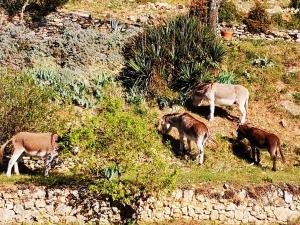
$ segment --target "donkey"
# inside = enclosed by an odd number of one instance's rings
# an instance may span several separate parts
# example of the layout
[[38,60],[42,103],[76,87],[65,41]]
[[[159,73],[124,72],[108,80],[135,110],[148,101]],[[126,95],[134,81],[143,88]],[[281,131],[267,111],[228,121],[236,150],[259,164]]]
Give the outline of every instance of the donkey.
[[241,112],[242,113],[241,124],[244,124],[246,120],[247,110],[248,106],[249,92],[244,86],[240,85],[225,84],[213,83],[205,83],[201,84],[198,84],[193,91],[192,95],[192,99],[193,105],[200,106],[203,100],[207,100],[210,105],[210,115],[209,119],[211,122],[214,118],[215,104],[225,105],[229,105],[238,104]]
[[11,176],[11,170],[14,165],[14,170],[17,175],[19,175],[18,162],[19,157],[25,152],[30,155],[33,156],[45,157],[45,166],[44,175],[47,176],[51,166],[51,163],[55,156],[59,155],[57,151],[59,147],[58,142],[58,135],[53,133],[37,133],[23,132],[19,132],[1,146],[0,153],[0,163],[2,163],[4,149],[9,142],[12,142],[13,148],[13,153],[9,161],[6,175],[9,177]]
[[187,139],[187,141],[188,145],[190,151],[191,149],[191,143],[192,139],[196,143],[199,153],[199,165],[203,164],[204,158],[204,147],[205,143],[208,138],[208,129],[206,125],[192,116],[188,113],[175,113],[171,114],[168,114],[163,116],[161,120],[162,133],[168,133],[171,129],[173,127],[177,128],[180,138],[180,152],[182,155],[184,145],[183,141],[185,136]]
[[254,127],[250,127],[246,125],[240,125],[237,130],[238,137],[238,140],[241,140],[245,138],[249,140],[251,147],[252,157],[253,161],[259,165],[260,161],[260,152],[258,148],[267,148],[273,162],[273,166],[271,170],[276,171],[276,161],[278,152],[278,150],[280,154],[282,159],[282,162],[285,163],[285,159],[282,151],[280,145],[280,141],[278,137],[276,135]]

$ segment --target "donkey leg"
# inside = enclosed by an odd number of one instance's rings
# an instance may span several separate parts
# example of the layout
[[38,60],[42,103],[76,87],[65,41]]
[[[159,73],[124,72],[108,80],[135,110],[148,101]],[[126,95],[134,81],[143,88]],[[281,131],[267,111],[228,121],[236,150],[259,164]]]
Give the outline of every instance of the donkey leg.
[[55,152],[51,154],[47,154],[45,160],[45,167],[44,176],[48,176],[49,175],[49,171],[51,167],[51,163],[55,156],[59,154],[56,152]]
[[204,161],[204,149],[202,137],[200,140],[200,137],[197,141],[197,146],[199,153],[199,164],[202,165]]
[[20,175],[18,165],[18,160],[17,160],[14,165],[14,171],[16,175]]
[[181,133],[179,134],[180,138],[180,143],[179,154],[182,155],[183,154],[184,144],[184,137],[183,133]]
[[250,149],[251,153],[250,151],[252,163],[251,164],[255,163],[256,161],[255,147],[253,146],[250,147],[251,151]]
[[246,120],[246,116],[247,112],[245,106],[245,104],[243,104],[239,103],[239,109],[242,114],[241,120],[241,124],[244,124]]
[[277,169],[276,164],[277,156],[277,152],[275,147],[272,147],[269,151],[271,158],[273,162],[273,164],[272,171],[276,171]]
[[191,140],[189,139],[187,139],[188,149],[190,155],[192,151],[191,146]]
[[209,100],[210,108],[210,112],[209,121],[212,121],[214,119],[215,105],[214,99],[210,101]]
[[260,159],[261,161],[260,156],[260,151],[256,146],[255,151],[256,149],[257,162],[256,162],[258,166],[260,163]]
[[15,149],[15,150],[8,164],[8,167],[6,175],[9,177],[11,176],[11,172],[12,168],[17,161],[18,159],[25,150],[24,148],[18,148],[20,149]]

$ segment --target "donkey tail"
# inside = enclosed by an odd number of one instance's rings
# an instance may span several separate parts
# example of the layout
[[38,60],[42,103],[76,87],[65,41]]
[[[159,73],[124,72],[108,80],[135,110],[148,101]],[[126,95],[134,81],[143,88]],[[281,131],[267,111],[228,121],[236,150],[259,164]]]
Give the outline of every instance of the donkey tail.
[[10,139],[3,144],[0,149],[0,164],[4,163],[3,162],[3,153],[5,148],[8,143],[12,141],[12,138]]
[[285,163],[285,157],[284,157],[282,149],[280,144],[278,141],[278,147],[282,160],[283,163]]
[[205,140],[206,140],[210,141],[214,143],[216,147],[218,147],[218,143],[213,139],[211,134],[210,133],[206,133]]

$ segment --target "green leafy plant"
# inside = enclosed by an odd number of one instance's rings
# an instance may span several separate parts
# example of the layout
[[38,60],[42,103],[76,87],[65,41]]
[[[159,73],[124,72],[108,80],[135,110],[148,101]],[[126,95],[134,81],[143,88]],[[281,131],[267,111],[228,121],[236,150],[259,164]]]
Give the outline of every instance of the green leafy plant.
[[295,92],[293,95],[294,98],[297,103],[300,103],[300,92]]
[[136,198],[155,192],[159,192],[173,187],[176,177],[176,173],[169,164],[170,150],[161,143],[160,137],[156,129],[153,125],[153,121],[157,120],[157,116],[150,111],[142,108],[130,107],[125,107],[124,101],[119,97],[106,95],[101,102],[98,115],[83,116],[81,121],[70,128],[66,135],[69,139],[65,141],[65,146],[79,145],[82,150],[79,154],[79,162],[75,169],[76,173],[81,173],[93,178],[94,182],[90,185],[90,189],[108,196],[114,201],[127,205],[134,205]]
[[257,1],[256,0],[255,7],[250,10],[248,14],[247,18],[245,18],[244,22],[247,26],[249,31],[254,33],[261,32],[265,32],[269,29],[271,24],[271,20],[269,15],[265,7],[261,2]]
[[235,74],[231,71],[221,71],[221,72],[218,76],[216,80],[217,83],[232,84],[233,84],[237,81],[235,80],[236,78]]
[[264,58],[260,57],[257,58],[253,61],[253,65],[261,68],[271,67],[275,65],[274,64],[272,60],[265,57]]
[[271,19],[275,26],[282,29],[299,29],[300,27],[300,12],[298,12],[295,14],[286,15],[284,18],[282,13],[277,13],[272,15],[271,18]]
[[239,14],[236,6],[234,2],[230,0],[225,0],[224,2],[223,0],[219,8],[219,21],[222,22],[230,23],[234,22],[239,18]]
[[179,16],[159,26],[147,28],[145,32],[134,38],[126,45],[123,51],[126,60],[126,64],[123,72],[119,78],[128,91],[135,87],[147,97],[166,98],[172,99],[177,96],[173,91],[183,95],[199,81],[206,77],[210,70],[217,68],[225,53],[225,50],[222,44],[213,32],[207,27],[201,24],[196,18],[187,16]]
[[82,79],[84,78],[78,79],[73,75],[75,72],[78,77],[78,74],[83,72],[77,71],[73,71],[66,69],[53,68],[48,66],[41,65],[33,68],[26,71],[26,74],[34,80],[37,85],[44,87],[48,86],[52,88],[55,92],[54,98],[66,102],[71,101],[73,104],[84,107],[89,108],[96,106],[96,105],[103,96],[103,92],[105,87],[114,83],[110,75],[104,74],[99,74],[92,80],[88,82]]
[[37,131],[46,129],[53,129],[54,123],[51,118],[52,114],[54,113],[55,107],[48,102],[52,95],[49,89],[37,87],[34,83],[33,80],[19,73],[12,71],[4,71],[0,70],[0,98],[1,102],[0,111],[0,119],[1,125],[0,129],[1,133],[1,142],[8,138],[9,138],[17,132],[22,131]]

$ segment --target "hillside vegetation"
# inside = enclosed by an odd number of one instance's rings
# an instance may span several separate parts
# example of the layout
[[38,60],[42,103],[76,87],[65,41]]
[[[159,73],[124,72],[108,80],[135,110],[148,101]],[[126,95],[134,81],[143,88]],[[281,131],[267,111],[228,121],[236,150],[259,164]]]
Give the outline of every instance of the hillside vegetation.
[[[50,177],[44,178],[39,171],[21,171],[22,176],[9,178],[1,174],[0,181],[3,185],[32,183],[42,185],[87,185],[91,189],[125,205],[134,205],[139,197],[179,187],[195,186],[204,182],[215,184],[229,183],[236,185],[286,182],[300,185],[300,129],[299,116],[293,116],[284,109],[281,102],[287,101],[300,105],[300,44],[286,41],[249,40],[251,39],[225,41],[213,33],[195,17],[183,15],[169,19],[155,25],[132,26],[120,22],[117,15],[128,16],[131,10],[136,10],[144,1],[117,1],[72,1],[63,6],[64,10],[88,10],[101,18],[105,14],[112,13],[108,21],[101,28],[91,26],[87,29],[72,23],[64,24],[58,32],[54,32],[46,38],[34,32],[28,27],[15,25],[7,21],[0,31],[0,94],[1,144],[18,131],[55,131],[63,138],[60,156],[62,160],[71,158],[76,166],[64,174],[54,170],[50,172]],[[250,153],[245,142],[236,142],[236,132],[240,114],[237,107],[217,107],[214,121],[208,123],[209,106],[192,107],[189,103],[189,92],[198,81],[204,82],[211,81],[244,85],[251,92],[247,119],[250,124],[279,135],[287,164],[282,164],[278,158],[278,172],[271,172],[271,160],[267,151],[262,152],[261,166],[251,165]],[[179,146],[178,133],[174,128],[169,135],[162,135],[159,126],[161,116],[170,112],[170,106],[180,112],[188,111],[208,126],[213,141],[209,141],[205,149],[205,161],[203,166],[198,165],[196,148],[182,156],[177,155]],[[77,155],[72,154],[75,147],[81,147]],[[169,3],[187,3],[187,1],[169,1]],[[4,163],[2,171],[7,169]],[[8,148],[5,155],[10,155]]]

